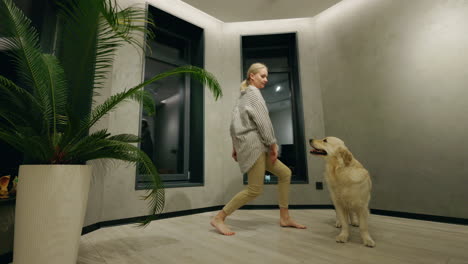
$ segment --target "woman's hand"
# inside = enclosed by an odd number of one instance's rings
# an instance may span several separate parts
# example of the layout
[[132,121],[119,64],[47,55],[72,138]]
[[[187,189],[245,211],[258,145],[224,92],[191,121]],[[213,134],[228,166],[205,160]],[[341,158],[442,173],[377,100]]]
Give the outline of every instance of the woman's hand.
[[232,153],[232,157],[237,163],[237,154],[235,149],[233,147]]
[[273,144],[271,145],[270,146],[270,159],[273,165],[276,161],[278,156],[278,148],[277,144]]

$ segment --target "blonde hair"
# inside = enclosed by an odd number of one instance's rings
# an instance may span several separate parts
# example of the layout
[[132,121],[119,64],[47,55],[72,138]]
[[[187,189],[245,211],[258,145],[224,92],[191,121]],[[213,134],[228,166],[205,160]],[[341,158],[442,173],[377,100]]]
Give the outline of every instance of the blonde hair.
[[243,91],[247,88],[250,84],[249,80],[250,74],[255,74],[259,72],[260,70],[264,68],[268,70],[268,68],[262,63],[253,63],[249,68],[246,75],[246,79],[241,83],[240,90]]

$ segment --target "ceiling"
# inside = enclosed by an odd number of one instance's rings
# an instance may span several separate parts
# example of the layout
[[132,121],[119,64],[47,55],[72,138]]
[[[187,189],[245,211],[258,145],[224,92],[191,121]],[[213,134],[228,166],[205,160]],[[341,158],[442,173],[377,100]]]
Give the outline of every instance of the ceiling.
[[312,17],[341,1],[342,0],[181,0],[184,2],[224,22],[235,22],[260,20],[283,19],[293,18]]

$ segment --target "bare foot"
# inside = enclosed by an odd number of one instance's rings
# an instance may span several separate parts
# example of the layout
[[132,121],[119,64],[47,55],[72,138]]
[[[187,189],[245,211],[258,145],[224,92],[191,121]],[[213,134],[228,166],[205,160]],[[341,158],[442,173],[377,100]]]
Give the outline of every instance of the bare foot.
[[293,220],[290,218],[286,218],[288,219],[280,219],[280,226],[283,227],[291,227],[301,229],[306,229],[307,227],[303,225],[297,223]]
[[212,226],[216,228],[218,232],[222,234],[227,236],[231,236],[235,234],[235,232],[233,232],[227,227],[222,219],[214,216],[210,223]]

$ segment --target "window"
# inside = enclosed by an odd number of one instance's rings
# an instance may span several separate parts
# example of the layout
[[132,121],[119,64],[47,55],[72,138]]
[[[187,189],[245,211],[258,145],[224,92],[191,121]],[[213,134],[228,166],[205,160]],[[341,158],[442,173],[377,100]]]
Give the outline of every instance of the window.
[[[299,82],[296,37],[296,33],[289,33],[287,34],[261,35],[251,36],[243,36],[242,41],[243,73],[242,78],[243,80],[249,67],[252,63],[259,62],[264,63],[268,68],[269,74],[268,79],[269,81],[265,88],[260,90],[265,100],[275,132],[279,148],[279,159],[292,170],[292,183],[307,183],[307,173],[305,152],[304,137],[303,113],[301,99],[301,91]],[[265,183],[277,183],[277,177],[266,172],[265,179]],[[246,174],[243,182],[247,181]]]
[[[153,83],[144,88],[152,94],[152,96],[156,104],[155,115],[150,116],[142,110],[140,133],[142,140],[139,147],[147,153],[154,163],[163,180],[168,183],[203,183],[203,177],[203,152],[204,145],[203,138],[203,108],[203,86],[188,76],[173,76]],[[156,8],[149,6],[149,14],[155,18],[154,39],[147,41],[151,50],[146,53],[144,69],[144,76],[146,80],[160,73],[185,65],[191,65],[203,67],[203,29],[193,25]],[[136,189],[143,188],[144,184],[144,175],[140,175],[137,170],[137,179]]]

